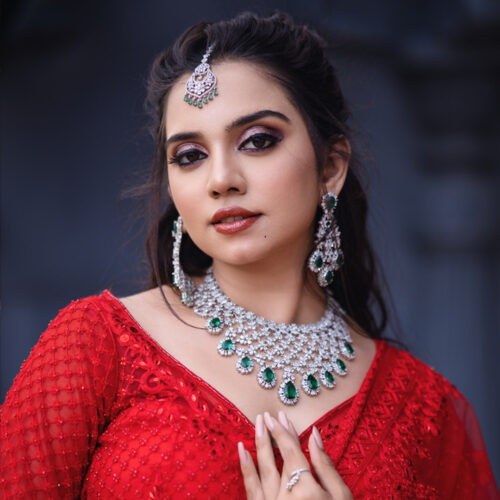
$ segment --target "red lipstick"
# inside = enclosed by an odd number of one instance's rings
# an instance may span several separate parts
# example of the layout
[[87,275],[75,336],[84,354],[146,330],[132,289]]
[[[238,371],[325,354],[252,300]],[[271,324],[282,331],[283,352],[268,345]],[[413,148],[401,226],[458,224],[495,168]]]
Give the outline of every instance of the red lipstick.
[[220,209],[215,212],[210,222],[214,225],[215,230],[223,234],[230,234],[241,231],[249,227],[258,220],[261,214],[249,211],[241,207],[234,206]]

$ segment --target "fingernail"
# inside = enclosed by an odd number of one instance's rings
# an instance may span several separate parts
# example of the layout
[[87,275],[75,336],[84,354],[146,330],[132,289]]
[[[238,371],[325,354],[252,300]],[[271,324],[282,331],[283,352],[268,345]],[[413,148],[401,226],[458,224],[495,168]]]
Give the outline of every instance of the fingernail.
[[278,414],[278,419],[281,424],[285,427],[285,429],[289,430],[289,426],[287,418],[285,414],[281,409]]
[[264,423],[263,418],[261,414],[258,414],[256,418],[256,436],[259,438],[263,436],[264,434]]
[[319,448],[323,450],[324,448],[322,440],[320,434],[318,430],[315,426],[313,426],[312,431],[315,441]]
[[247,455],[246,451],[242,442],[238,442],[238,450],[240,462],[242,465],[246,465],[247,463]]
[[270,415],[268,412],[265,412],[264,415],[264,419],[267,426],[269,430],[272,430],[274,426],[274,424]]

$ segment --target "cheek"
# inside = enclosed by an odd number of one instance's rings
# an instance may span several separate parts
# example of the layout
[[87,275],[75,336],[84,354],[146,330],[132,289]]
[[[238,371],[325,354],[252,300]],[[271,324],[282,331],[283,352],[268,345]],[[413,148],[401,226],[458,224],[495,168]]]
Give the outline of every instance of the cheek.
[[273,200],[285,209],[295,212],[303,212],[306,214],[311,211],[315,212],[317,204],[319,203],[319,190],[317,176],[315,167],[309,164],[298,164],[294,165],[288,163],[288,168],[284,168],[273,176],[272,182],[270,182],[269,190]]
[[196,183],[188,181],[183,175],[183,174],[169,169],[169,187],[172,200],[178,211],[186,222],[188,222],[189,214],[192,214],[194,209],[197,205],[199,197],[194,191]]

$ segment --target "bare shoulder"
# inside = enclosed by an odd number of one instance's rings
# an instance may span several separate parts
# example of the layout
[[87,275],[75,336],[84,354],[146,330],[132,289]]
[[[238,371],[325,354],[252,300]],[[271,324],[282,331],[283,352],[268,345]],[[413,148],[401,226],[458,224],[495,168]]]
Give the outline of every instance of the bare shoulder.
[[166,350],[183,358],[183,349],[182,339],[187,340],[186,336],[182,334],[192,330],[191,326],[200,327],[200,319],[190,308],[186,308],[181,302],[179,297],[168,285],[162,288],[165,298],[162,294],[160,288],[155,288],[119,299],[131,315],[144,331]]
[[179,303],[178,298],[174,292],[168,287],[164,287],[163,291],[170,307],[166,304],[159,287],[151,289],[146,290],[133,295],[123,297],[119,299],[132,316],[147,333],[156,338],[155,332],[161,324],[163,331],[170,331],[165,326],[170,324],[176,319],[173,312],[179,309]]
[[[131,295],[119,299],[134,317],[144,316],[150,314],[163,314],[167,311],[171,312],[170,308],[167,305],[159,287],[156,287]],[[165,285],[162,289],[169,305],[175,310],[179,310],[182,306],[178,297],[173,290],[166,286]]]

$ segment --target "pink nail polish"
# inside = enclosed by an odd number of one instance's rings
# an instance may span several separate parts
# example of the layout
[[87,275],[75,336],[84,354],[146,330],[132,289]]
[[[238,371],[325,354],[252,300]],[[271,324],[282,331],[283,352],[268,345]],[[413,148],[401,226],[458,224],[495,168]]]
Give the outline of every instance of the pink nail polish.
[[238,450],[240,461],[243,466],[247,464],[247,455],[246,451],[242,442],[238,442]]
[[280,410],[278,414],[278,419],[285,429],[289,430],[289,426],[287,418],[284,412]]
[[312,431],[315,441],[319,448],[323,450],[324,448],[321,437],[319,432],[315,426],[313,426]]
[[263,436],[264,434],[264,423],[262,415],[258,414],[256,418],[256,436],[259,438]]
[[270,415],[268,412],[265,412],[264,415],[264,419],[267,426],[269,430],[272,430],[274,426],[274,424]]

